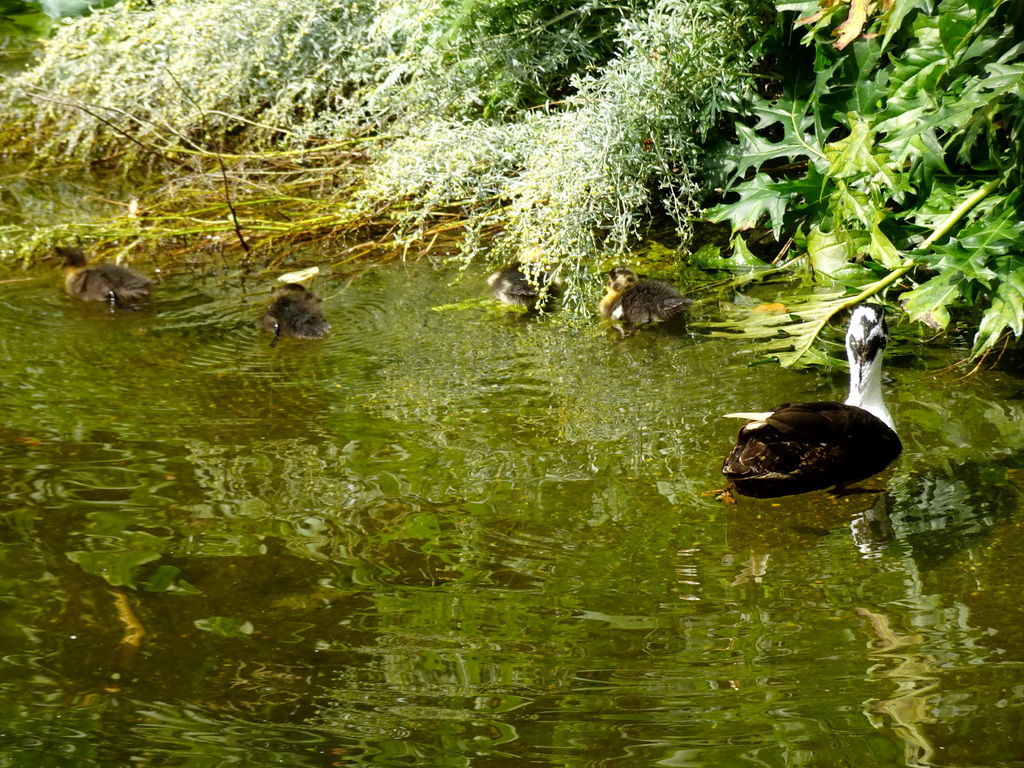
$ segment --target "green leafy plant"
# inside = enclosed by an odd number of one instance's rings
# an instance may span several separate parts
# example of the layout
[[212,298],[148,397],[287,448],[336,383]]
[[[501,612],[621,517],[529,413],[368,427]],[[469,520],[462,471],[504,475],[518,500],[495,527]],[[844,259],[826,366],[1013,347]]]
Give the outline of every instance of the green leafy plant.
[[[243,232],[258,248],[359,234],[343,260],[373,252],[422,253],[437,247],[462,262],[537,254],[547,266],[562,266],[566,309],[590,313],[599,267],[638,249],[651,219],[665,214],[684,247],[706,192],[720,184],[728,195],[709,215],[739,231],[764,224],[819,276],[845,284],[846,292],[791,315],[787,365],[809,361],[814,338],[836,312],[865,297],[899,298],[911,317],[941,331],[959,314],[977,323],[972,356],[983,356],[1024,324],[1019,178],[1024,82],[1024,20],[1010,0],[910,0],[875,7],[864,0],[780,3],[774,13],[758,0],[729,5],[716,0],[581,0],[568,4],[521,0],[440,0],[288,3],[215,0],[126,1],[60,28],[38,63],[13,81],[1,101],[8,147],[31,149],[35,165],[116,158],[121,167],[174,167],[173,181],[147,190],[149,218],[46,228],[9,226],[0,233],[33,249],[72,234],[120,248],[169,238],[227,243]],[[692,263],[758,272],[758,261],[739,237],[731,260],[692,256]],[[183,13],[203,23],[181,26]]]
[[[784,360],[796,364],[810,348],[809,342],[833,313],[858,300],[897,290],[908,314],[938,330],[948,327],[953,309],[975,308],[982,314],[971,357],[983,356],[1009,331],[1020,337],[1024,312],[1021,248],[1024,242],[1019,185],[1024,83],[1024,54],[1018,5],[1002,0],[944,0],[935,5],[919,0],[892,4],[870,19],[865,2],[780,4],[779,28],[767,49],[777,56],[776,95],[756,99],[749,105],[750,122],[737,124],[736,139],[723,153],[736,198],[712,209],[713,219],[730,221],[737,232],[766,221],[777,236],[792,235],[805,247],[810,265],[827,278],[837,277],[851,285],[851,294],[819,308],[823,322],[791,328],[796,354]],[[802,16],[795,22],[808,28],[801,46],[809,46],[814,58],[786,42],[794,11]]]
[[[222,188],[197,195],[222,160],[227,167],[240,228],[315,239],[372,220],[387,235],[377,244],[403,253],[429,250],[441,235],[447,252],[467,262],[478,257],[517,258],[524,250],[541,251],[548,263],[564,265],[566,308],[592,312],[593,264],[624,255],[637,245],[651,215],[665,211],[685,239],[702,195],[703,139],[714,131],[723,112],[740,104],[752,81],[753,42],[766,18],[763,0],[724,3],[719,0],[577,0],[571,3],[513,0],[254,3],[249,0],[174,0],[156,5],[127,0],[61,29],[38,64],[14,80],[3,105],[13,117],[3,125],[11,146],[31,147],[36,164],[116,158],[122,167],[175,165],[175,181],[158,189],[139,237],[217,233],[227,242]],[[90,228],[90,239],[125,242],[124,221]],[[326,146],[339,146],[339,156],[314,167],[303,153]],[[320,194],[306,198],[310,211],[288,193],[296,177]],[[12,230],[11,235],[40,243],[69,233]],[[267,200],[289,206],[286,222],[262,215]],[[203,21],[198,26],[179,24],[183,15]]]
[[752,53],[745,51],[755,36],[763,8],[758,2],[724,5],[706,0],[660,0],[650,4],[634,3],[617,28],[618,53],[602,67],[578,71],[567,85],[570,96],[500,123],[447,119],[397,137],[378,155],[365,190],[365,200],[403,200],[406,230],[419,239],[418,228],[442,214],[465,216],[467,237],[461,252],[465,261],[476,257],[485,243],[504,258],[515,258],[524,251],[542,254],[546,266],[562,265],[567,287],[564,306],[581,313],[591,313],[594,264],[623,255],[636,245],[654,207],[667,212],[678,233],[686,240],[702,194],[702,139],[711,133],[724,109],[738,105],[748,84]]

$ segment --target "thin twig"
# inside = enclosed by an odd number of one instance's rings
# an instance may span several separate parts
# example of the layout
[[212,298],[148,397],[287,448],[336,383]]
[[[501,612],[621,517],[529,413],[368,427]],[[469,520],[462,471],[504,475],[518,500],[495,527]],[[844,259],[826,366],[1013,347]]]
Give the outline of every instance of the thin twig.
[[[225,197],[225,203],[229,209],[235,233],[246,255],[250,254],[250,248],[242,233],[237,214],[233,201],[227,174],[227,169],[219,149],[215,146],[215,155],[220,168]],[[208,136],[212,137],[212,133],[209,128],[204,110],[181,84],[169,69],[161,67],[179,89],[184,97],[198,110],[201,123]],[[190,139],[185,139],[198,148],[200,146]]]
[[[124,138],[162,159],[181,166],[186,165],[183,161],[168,156],[156,147],[140,140],[90,109],[81,102],[71,102],[52,96],[42,94],[53,93],[37,87],[28,88],[20,86],[34,98],[43,101],[81,111],[89,115]],[[104,107],[129,117],[137,122],[143,122],[123,111]]]

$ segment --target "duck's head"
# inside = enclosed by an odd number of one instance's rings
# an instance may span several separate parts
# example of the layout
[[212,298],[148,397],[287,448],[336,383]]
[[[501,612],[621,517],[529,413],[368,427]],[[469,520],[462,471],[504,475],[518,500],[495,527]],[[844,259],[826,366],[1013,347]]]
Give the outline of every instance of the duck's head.
[[846,403],[868,410],[891,428],[895,430],[892,418],[882,399],[882,360],[888,341],[888,333],[882,305],[864,304],[856,307],[851,315],[846,341],[850,373],[850,392]]
[[63,268],[66,270],[77,270],[86,266],[88,262],[86,255],[82,249],[73,247],[68,248],[57,246],[55,249],[56,254],[63,259]]
[[611,269],[608,274],[608,282],[606,286],[608,291],[614,293],[621,293],[637,284],[638,280],[636,274],[631,269],[620,266],[616,266]]
[[286,283],[278,289],[278,294],[306,294],[308,292],[305,286],[299,283]]
[[863,304],[857,306],[852,313],[846,338],[847,353],[851,368],[858,367],[866,370],[877,358],[881,358],[888,343],[888,333],[883,306],[874,304]]

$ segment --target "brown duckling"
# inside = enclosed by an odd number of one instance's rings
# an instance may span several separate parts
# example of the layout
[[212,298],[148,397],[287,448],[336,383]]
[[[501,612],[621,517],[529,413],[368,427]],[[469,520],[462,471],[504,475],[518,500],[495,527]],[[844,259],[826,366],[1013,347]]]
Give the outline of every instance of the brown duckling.
[[153,281],[132,269],[113,264],[103,263],[89,264],[84,252],[78,248],[56,247],[56,254],[64,259],[63,268],[65,279],[65,287],[68,294],[84,301],[109,301],[112,312],[116,305],[133,308],[132,303],[148,296]]
[[671,285],[660,280],[639,279],[633,271],[625,267],[617,266],[610,270],[606,293],[599,305],[600,312],[606,318],[635,325],[641,325],[664,322],[677,316],[692,304],[692,300],[684,296]]
[[320,338],[327,334],[330,326],[325,319],[321,304],[322,300],[299,283],[286,283],[275,293],[272,301],[261,320],[261,325],[264,330],[274,333],[274,339],[271,345],[275,347],[281,335],[299,338]]
[[838,489],[881,472],[900,455],[902,446],[882,397],[881,380],[882,359],[888,338],[883,309],[877,305],[860,305],[852,313],[846,342],[850,371],[850,393],[845,403],[829,402],[787,403],[765,413],[733,413],[725,416],[748,419],[748,423],[741,428],[735,445],[723,464],[723,472],[739,494],[760,498],[771,498],[834,487]]
[[531,268],[520,261],[515,261],[503,267],[487,278],[494,297],[503,303],[515,306],[522,306],[534,309],[546,308],[560,293],[562,284],[557,268],[546,270],[542,267]]

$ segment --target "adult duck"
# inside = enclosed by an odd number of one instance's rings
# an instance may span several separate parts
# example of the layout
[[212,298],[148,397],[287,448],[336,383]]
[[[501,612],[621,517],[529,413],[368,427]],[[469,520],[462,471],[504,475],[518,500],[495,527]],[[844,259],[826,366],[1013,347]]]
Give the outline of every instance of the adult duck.
[[605,295],[600,302],[599,310],[603,316],[612,320],[638,326],[668,321],[692,305],[692,300],[686,297],[669,284],[659,280],[639,279],[634,271],[622,266],[616,266],[609,271]]
[[66,292],[73,297],[86,301],[108,301],[112,312],[115,306],[132,307],[132,303],[148,296],[153,280],[131,269],[114,264],[104,263],[90,264],[84,252],[79,248],[55,247],[56,254],[63,258],[63,268]]
[[325,318],[321,305],[322,300],[299,283],[287,283],[276,292],[261,320],[262,329],[275,334],[271,346],[275,346],[282,336],[301,338],[322,338],[331,327]]
[[775,497],[834,487],[839,490],[850,484],[881,472],[899,456],[902,446],[882,397],[882,365],[888,334],[882,306],[865,304],[854,308],[845,340],[850,369],[850,390],[846,403],[830,402],[787,403],[764,413],[732,413],[725,416],[748,419],[748,423],[741,427],[736,444],[724,462],[722,471],[739,494],[761,498]]

